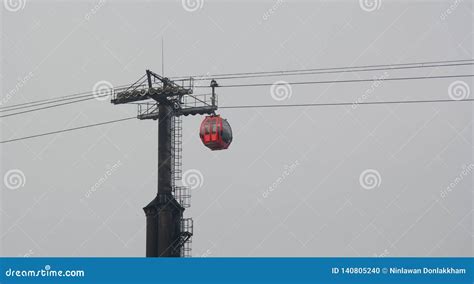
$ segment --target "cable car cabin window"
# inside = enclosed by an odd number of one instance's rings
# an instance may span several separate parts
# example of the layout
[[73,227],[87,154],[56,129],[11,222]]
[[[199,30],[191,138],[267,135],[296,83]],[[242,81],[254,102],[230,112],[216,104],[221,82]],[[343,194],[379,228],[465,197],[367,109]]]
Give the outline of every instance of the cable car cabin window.
[[223,119],[222,122],[223,125],[222,130],[222,139],[225,143],[230,144],[232,141],[232,130],[229,123],[228,124],[227,120]]

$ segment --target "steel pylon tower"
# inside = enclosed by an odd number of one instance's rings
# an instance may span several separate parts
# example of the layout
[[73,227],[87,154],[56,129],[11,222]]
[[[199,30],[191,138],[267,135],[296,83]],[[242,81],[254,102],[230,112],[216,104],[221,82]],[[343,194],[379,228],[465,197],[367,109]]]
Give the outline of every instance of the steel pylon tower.
[[144,209],[146,216],[146,257],[171,257],[190,256],[190,242],[193,234],[191,218],[183,219],[184,209],[189,206],[189,189],[185,187],[176,185],[176,181],[181,178],[181,116],[194,115],[214,114],[217,109],[217,97],[214,90],[217,84],[214,80],[211,81],[212,93],[208,94],[193,95],[194,83],[194,78],[173,81],[146,69],[146,74],[129,87],[113,90],[111,103],[116,104],[122,104],[138,102],[138,119],[143,120],[147,119],[158,120],[158,188],[156,197]]

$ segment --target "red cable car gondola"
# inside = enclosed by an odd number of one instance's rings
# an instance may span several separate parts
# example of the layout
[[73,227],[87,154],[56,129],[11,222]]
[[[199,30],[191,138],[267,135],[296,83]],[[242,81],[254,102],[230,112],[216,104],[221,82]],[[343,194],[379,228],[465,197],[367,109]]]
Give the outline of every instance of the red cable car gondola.
[[200,137],[204,145],[212,150],[222,150],[228,148],[232,141],[232,131],[230,125],[227,120],[220,117],[220,115],[211,115],[206,117],[201,124],[200,131]]

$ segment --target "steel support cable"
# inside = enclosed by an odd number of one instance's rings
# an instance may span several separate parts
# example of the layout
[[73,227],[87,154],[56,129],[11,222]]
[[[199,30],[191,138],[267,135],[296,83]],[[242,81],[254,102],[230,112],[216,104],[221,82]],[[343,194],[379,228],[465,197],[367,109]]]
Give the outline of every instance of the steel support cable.
[[[474,99],[454,100],[448,100],[444,99],[442,100],[424,100],[402,101],[386,101],[364,102],[356,102],[322,103],[293,104],[287,104],[277,105],[273,104],[267,105],[249,105],[231,106],[227,106],[219,107],[222,109],[237,109],[260,108],[264,108],[307,107],[316,107],[337,106],[360,105],[371,105],[394,104],[409,104],[432,103],[460,103],[473,102]],[[6,140],[0,142],[0,144],[24,140],[39,137],[55,134],[77,130],[92,127],[115,123],[128,120],[134,119],[137,117],[129,117],[126,118],[114,120],[93,124],[87,125],[66,129],[49,132],[28,136]]]
[[[28,102],[6,106],[0,107],[0,112],[3,111],[8,111],[12,108],[24,106],[28,106],[32,104],[42,103],[43,104],[58,102],[66,100],[70,100],[85,97],[94,96],[95,91],[89,91],[87,92],[82,92],[65,96],[59,97],[40,100]],[[130,86],[131,85],[122,85],[120,86],[115,87],[117,88],[122,88]]]
[[[468,63],[439,64],[428,65],[412,66],[388,67],[373,68],[357,69],[349,69],[326,71],[318,71],[284,72],[273,74],[264,74],[246,75],[228,76],[218,77],[220,76],[206,77],[198,77],[193,80],[208,80],[213,79],[218,80],[237,79],[260,78],[272,77],[287,76],[297,76],[327,74],[343,73],[360,72],[382,71],[385,70],[387,71],[396,70],[417,69],[424,68],[452,67],[457,66],[465,66],[474,65],[474,62],[470,62]],[[175,79],[176,80],[185,80],[185,78]]]
[[41,110],[48,109],[56,107],[61,106],[72,104],[85,101],[91,100],[97,98],[106,97],[109,95],[101,95],[103,96],[99,96],[81,99],[73,101],[51,105],[43,107],[32,109],[24,111],[21,111],[13,113],[2,115],[0,117],[1,118],[19,115],[22,114],[33,112]]
[[[186,77],[171,77],[171,79],[178,78],[185,79],[189,79],[189,77],[196,77],[195,80],[206,80],[215,77],[218,79],[232,79],[229,77],[226,78],[222,76],[247,76],[245,77],[235,77],[238,78],[247,78],[248,75],[257,75],[248,77],[267,77],[278,76],[282,74],[293,75],[304,75],[328,73],[355,72],[359,71],[360,72],[386,70],[392,70],[418,68],[427,68],[436,67],[455,66],[474,65],[474,59],[466,59],[464,60],[435,61],[412,63],[390,64],[340,67],[304,69],[294,70],[276,71],[254,72],[230,73],[225,74],[205,75],[197,75]],[[10,111],[19,109],[32,107],[41,105],[93,96],[94,92],[89,91],[61,97],[46,99],[0,107],[0,112]],[[129,85],[122,85],[115,88],[121,88],[131,86]],[[269,74],[265,76],[262,74]]]
[[[340,83],[352,83],[369,82],[377,80],[375,79],[352,79],[350,80],[339,80],[317,81],[290,82],[278,83],[267,83],[245,84],[224,85],[220,85],[216,87],[228,88],[237,87],[257,87],[279,85],[308,85],[317,84]],[[413,80],[438,79],[455,78],[463,78],[474,77],[474,75],[470,74],[463,75],[456,75],[434,76],[407,77],[403,77],[389,78],[381,79],[381,81],[390,81]],[[0,116],[0,118],[3,118],[37,111],[75,103],[90,100],[96,98],[104,97],[109,95],[98,96],[89,98],[81,99],[75,101],[57,104],[24,111],[17,112],[4,115]],[[197,86],[197,88],[208,88],[210,87],[204,86]]]
[[49,132],[18,138],[1,141],[0,140],[0,144],[6,143],[23,140],[39,137],[55,134],[72,131],[86,128],[98,126],[115,123],[133,119],[136,119],[136,117],[127,117],[129,118],[124,118],[115,120],[107,121],[99,123],[91,124],[77,127],[65,129]]
[[474,62],[474,59],[464,59],[462,60],[434,61],[419,62],[409,63],[387,64],[366,65],[356,66],[331,67],[323,68],[299,69],[290,70],[270,71],[246,72],[235,73],[217,74],[194,75],[188,76],[178,76],[172,77],[169,79],[184,78],[194,77],[203,78],[208,78],[210,79],[214,77],[229,76],[251,75],[270,74],[300,72],[325,71],[337,70],[354,69],[377,68],[384,67],[391,68],[399,66],[409,66],[414,65],[422,67],[424,66],[422,65],[441,64]]
[[[319,84],[342,83],[353,83],[366,82],[377,81],[377,79],[351,79],[347,80],[337,80],[315,81],[288,82],[265,83],[245,84],[218,85],[217,87],[223,88],[242,87],[259,87],[263,86],[284,85],[306,85]],[[406,77],[401,77],[380,79],[380,81],[390,81],[413,80],[438,79],[455,78],[463,78],[474,77],[474,74],[459,74],[457,75],[430,76]],[[207,86],[196,86],[196,88],[210,88]]]

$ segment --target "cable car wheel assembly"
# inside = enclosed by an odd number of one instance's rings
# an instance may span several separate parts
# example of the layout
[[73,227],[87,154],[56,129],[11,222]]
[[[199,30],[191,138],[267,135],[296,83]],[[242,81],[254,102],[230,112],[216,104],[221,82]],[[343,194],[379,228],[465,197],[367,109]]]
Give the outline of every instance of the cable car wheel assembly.
[[[199,133],[201,140],[205,146],[212,150],[223,150],[227,149],[230,145],[233,139],[232,130],[230,125],[226,119],[224,119],[214,111],[212,115],[205,117],[201,124]],[[218,86],[217,82],[213,79],[210,84],[210,86],[212,89],[212,103],[217,109],[215,89]]]

